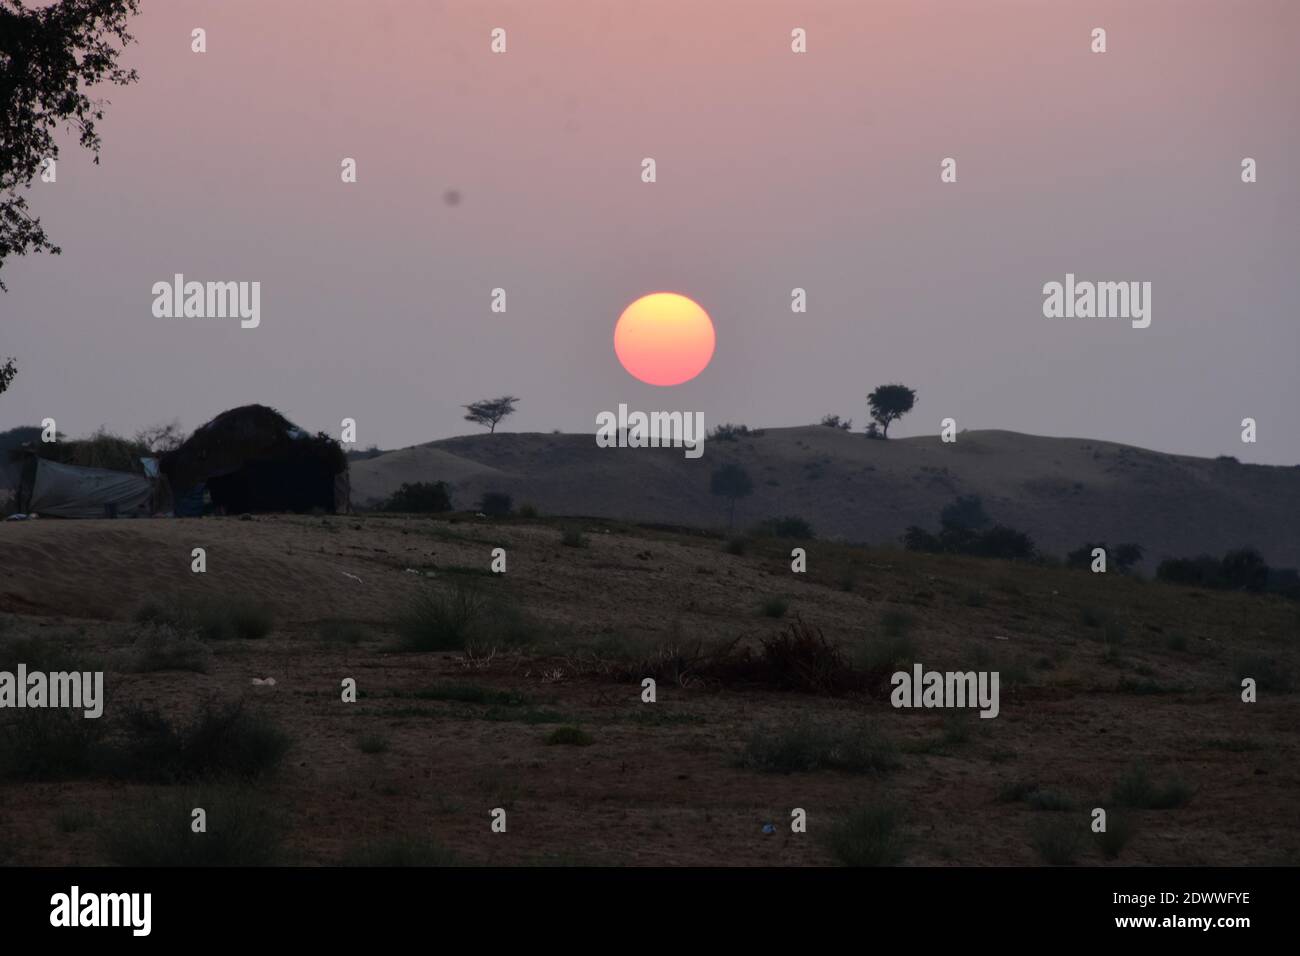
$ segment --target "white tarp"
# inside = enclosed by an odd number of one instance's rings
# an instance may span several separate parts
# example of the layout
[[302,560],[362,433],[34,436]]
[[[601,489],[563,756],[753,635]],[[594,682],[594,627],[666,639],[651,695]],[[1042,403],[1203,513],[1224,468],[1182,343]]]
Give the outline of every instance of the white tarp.
[[113,513],[124,516],[136,512],[149,513],[153,486],[149,479],[133,473],[75,466],[38,459],[31,497],[27,507],[28,513],[71,518],[101,518]]

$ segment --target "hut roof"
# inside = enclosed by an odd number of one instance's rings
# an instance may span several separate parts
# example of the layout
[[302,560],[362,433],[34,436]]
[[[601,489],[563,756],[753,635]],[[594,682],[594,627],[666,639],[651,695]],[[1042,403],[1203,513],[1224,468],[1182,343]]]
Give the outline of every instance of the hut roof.
[[200,427],[181,445],[161,457],[161,466],[175,489],[189,489],[208,479],[236,471],[249,461],[279,459],[316,459],[334,475],[347,469],[346,457],[336,440],[323,433],[311,435],[268,406],[253,404],[227,410]]

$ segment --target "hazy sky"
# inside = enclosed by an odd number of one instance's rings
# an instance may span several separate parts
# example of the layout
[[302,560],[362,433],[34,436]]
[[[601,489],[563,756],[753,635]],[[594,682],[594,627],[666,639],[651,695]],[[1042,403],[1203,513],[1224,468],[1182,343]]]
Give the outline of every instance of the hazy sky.
[[[110,90],[100,167],[69,145],[54,184],[34,183],[29,200],[64,255],[9,260],[0,301],[0,356],[17,355],[21,371],[0,402],[0,429],[53,417],[71,435],[179,419],[188,430],[234,404],[271,403],[303,426],[336,432],[343,416],[357,418],[359,444],[396,447],[472,430],[459,405],[508,391],[524,399],[506,430],[594,431],[597,411],[614,408],[703,410],[707,424],[805,425],[832,411],[865,425],[865,392],[890,380],[917,388],[918,406],[890,435],[934,434],[949,415],[961,426],[1115,440],[1168,451],[1286,464],[1300,462],[1300,322],[1300,56],[1300,4],[1277,0],[1069,2],[1065,0],[804,0],[524,0],[144,0],[126,62],[142,74],[138,85]],[[619,366],[612,345],[613,325],[626,303],[656,289],[686,293],[709,310],[718,331],[714,361],[695,381],[671,389],[640,384]],[[1152,323],[1044,319],[1042,286],[1070,272],[1082,279],[1152,282]],[[179,271],[189,279],[261,282],[261,327],[241,330],[237,320],[154,318],[151,286]],[[1244,416],[1259,420],[1259,444],[1239,442]],[[507,29],[508,53],[490,53],[491,28]],[[808,30],[808,53],[790,52],[791,28]],[[1108,53],[1090,53],[1090,30],[1107,29]],[[791,314],[793,287],[807,288],[808,314]],[[207,29],[208,53],[190,52],[192,28]],[[1240,161],[1257,159],[1259,182],[1241,183]],[[958,182],[940,183],[942,158],[957,159]],[[358,183],[341,183],[342,158],[357,159]],[[507,313],[490,312],[492,288],[507,289]],[[641,183],[642,158],[656,159],[658,182]]]

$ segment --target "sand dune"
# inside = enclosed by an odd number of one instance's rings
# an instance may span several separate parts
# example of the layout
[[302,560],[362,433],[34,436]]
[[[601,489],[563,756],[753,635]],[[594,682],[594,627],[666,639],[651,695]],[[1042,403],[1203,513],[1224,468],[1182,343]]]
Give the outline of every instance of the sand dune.
[[572,514],[715,527],[726,523],[726,505],[709,493],[710,472],[723,462],[742,463],[754,480],[755,492],[737,506],[737,525],[746,526],[775,515],[794,514],[811,521],[820,536],[873,543],[896,540],[912,523],[935,529],[939,509],[959,494],[979,494],[993,519],[1029,532],[1041,548],[1059,555],[1089,540],[1134,541],[1146,547],[1149,561],[1252,545],[1276,566],[1300,566],[1300,467],[1261,466],[1167,454],[1089,439],[1039,437],[996,430],[963,432],[955,443],[943,444],[937,436],[875,441],[823,426],[769,429],[756,438],[707,442],[703,458],[691,461],[674,449],[599,449],[590,435],[500,434],[461,437],[397,451],[353,466],[353,501],[362,504],[382,498],[404,481],[445,480],[452,486],[455,506],[470,509],[485,491],[503,491],[550,514]]

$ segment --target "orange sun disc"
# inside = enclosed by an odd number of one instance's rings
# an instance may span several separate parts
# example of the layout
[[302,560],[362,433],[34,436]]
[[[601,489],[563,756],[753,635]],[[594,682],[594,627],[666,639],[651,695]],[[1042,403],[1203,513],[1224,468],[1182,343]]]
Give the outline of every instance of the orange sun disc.
[[677,385],[693,379],[710,363],[715,347],[715,331],[710,317],[700,305],[685,296],[667,292],[656,292],[637,299],[624,310],[617,323],[614,335],[615,350],[621,364],[631,375],[648,384],[663,386]]

